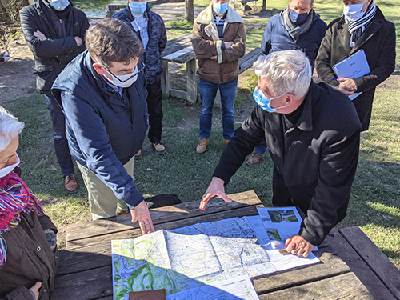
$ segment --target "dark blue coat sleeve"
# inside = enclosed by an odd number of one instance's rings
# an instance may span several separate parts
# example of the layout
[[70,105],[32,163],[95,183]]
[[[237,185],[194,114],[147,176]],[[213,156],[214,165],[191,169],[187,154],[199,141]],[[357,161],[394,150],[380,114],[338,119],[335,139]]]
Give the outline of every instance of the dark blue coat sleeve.
[[137,206],[144,198],[137,188],[131,176],[126,171],[124,167],[115,154],[111,146],[107,132],[106,127],[101,118],[88,103],[77,98],[69,92],[62,92],[62,102],[66,117],[66,121],[73,132],[80,150],[85,158],[87,168],[91,171],[105,184],[112,190],[117,198],[124,201],[131,206]]

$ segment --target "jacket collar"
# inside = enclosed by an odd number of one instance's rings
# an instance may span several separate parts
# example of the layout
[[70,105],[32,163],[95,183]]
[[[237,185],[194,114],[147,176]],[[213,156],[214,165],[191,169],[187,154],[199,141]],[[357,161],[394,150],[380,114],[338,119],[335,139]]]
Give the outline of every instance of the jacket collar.
[[[375,16],[357,41],[355,46],[350,50],[350,56],[356,52],[381,28],[386,20],[383,15],[380,9],[377,6],[377,10]],[[338,25],[338,29],[341,36],[344,41],[348,41],[347,45],[350,49],[350,34],[346,23],[343,15],[339,20]]]
[[301,130],[308,131],[312,131],[313,129],[312,114],[312,110],[313,98],[317,96],[316,94],[315,96],[315,85],[316,84],[311,81],[308,93],[306,95],[305,100],[304,98],[305,104],[302,113],[298,121],[295,125],[297,127]]
[[[211,5],[211,4],[199,14],[195,22],[199,24],[209,24],[212,22],[214,22],[212,6]],[[226,14],[225,22],[228,23],[232,23],[236,22],[243,23],[243,19],[242,18],[234,9],[229,6],[228,5],[228,10]]]

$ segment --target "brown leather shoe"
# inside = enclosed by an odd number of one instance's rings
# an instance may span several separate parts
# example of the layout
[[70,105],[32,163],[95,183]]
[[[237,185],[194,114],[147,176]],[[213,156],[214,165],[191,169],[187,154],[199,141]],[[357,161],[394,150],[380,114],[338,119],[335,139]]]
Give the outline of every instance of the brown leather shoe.
[[119,215],[123,215],[128,214],[130,213],[130,209],[129,208],[125,210],[120,208],[117,208],[116,210],[116,214]]
[[77,182],[74,174],[72,174],[65,177],[65,187],[68,192],[72,193],[76,192],[79,188],[79,184]]
[[142,151],[140,150],[134,155],[134,159],[141,159],[142,157]]
[[258,164],[260,161],[264,156],[264,154],[260,154],[256,152],[253,152],[248,159],[246,163],[246,164],[250,166]]
[[200,154],[205,152],[206,150],[206,148],[209,143],[209,139],[204,138],[200,138],[199,143],[196,149],[197,153],[199,153]]

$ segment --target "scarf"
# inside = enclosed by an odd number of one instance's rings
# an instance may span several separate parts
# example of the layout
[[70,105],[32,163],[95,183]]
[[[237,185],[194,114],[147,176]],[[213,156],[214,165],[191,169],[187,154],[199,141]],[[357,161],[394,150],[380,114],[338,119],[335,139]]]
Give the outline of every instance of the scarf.
[[345,17],[346,24],[348,25],[348,29],[350,33],[350,47],[354,47],[356,42],[358,39],[362,34],[366,27],[370,24],[376,13],[377,8],[374,2],[371,2],[371,3],[364,15],[359,19],[356,21],[352,21]]
[[303,33],[307,32],[314,20],[314,17],[319,16],[314,12],[313,8],[310,12],[307,17],[305,22],[301,25],[297,26],[293,24],[292,23],[289,17],[289,12],[290,10],[288,5],[287,7],[281,14],[281,18],[283,27],[284,27],[291,37],[292,39],[297,40],[297,37]]
[[19,221],[20,215],[23,212],[28,214],[31,212],[35,212],[38,216],[43,215],[43,210],[39,201],[30,191],[24,182],[13,172],[0,179],[0,267],[6,259],[6,246],[5,241],[1,238],[1,234],[17,226]]

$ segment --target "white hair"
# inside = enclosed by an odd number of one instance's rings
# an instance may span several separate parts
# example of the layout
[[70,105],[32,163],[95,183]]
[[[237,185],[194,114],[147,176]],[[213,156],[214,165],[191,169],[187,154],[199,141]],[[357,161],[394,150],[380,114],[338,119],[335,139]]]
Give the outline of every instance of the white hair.
[[7,148],[11,141],[13,139],[19,134],[21,133],[24,127],[24,123],[17,121],[19,120],[4,109],[4,108],[0,106],[0,152],[5,150]]
[[312,73],[311,66],[309,60],[304,53],[298,50],[284,50],[274,52],[268,55],[261,55],[254,64],[254,70],[256,75],[267,80],[269,84],[269,88],[278,96],[287,94],[291,94],[299,97],[303,97],[307,94],[310,84]]

